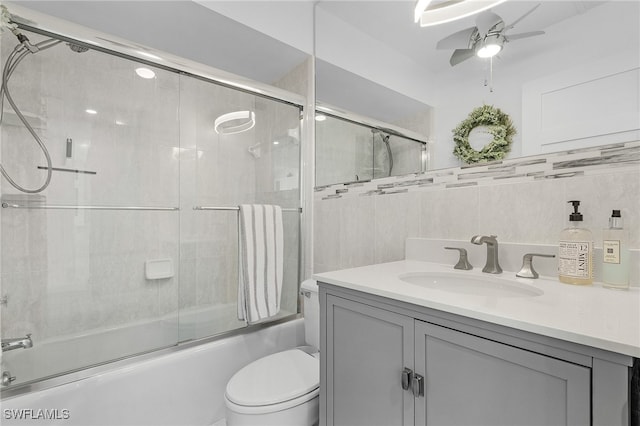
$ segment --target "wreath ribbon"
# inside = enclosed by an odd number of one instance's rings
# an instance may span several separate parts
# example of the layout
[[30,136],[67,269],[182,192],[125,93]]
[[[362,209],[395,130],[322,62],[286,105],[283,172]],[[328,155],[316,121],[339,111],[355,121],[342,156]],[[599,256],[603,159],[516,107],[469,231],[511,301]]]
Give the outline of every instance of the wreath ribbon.
[[[509,116],[496,107],[487,105],[476,108],[452,131],[455,144],[453,154],[458,158],[467,164],[499,160],[503,159],[510,150],[513,136],[517,133]],[[472,148],[469,142],[469,135],[472,130],[480,126],[487,127],[489,133],[493,136],[493,140],[478,151]]]

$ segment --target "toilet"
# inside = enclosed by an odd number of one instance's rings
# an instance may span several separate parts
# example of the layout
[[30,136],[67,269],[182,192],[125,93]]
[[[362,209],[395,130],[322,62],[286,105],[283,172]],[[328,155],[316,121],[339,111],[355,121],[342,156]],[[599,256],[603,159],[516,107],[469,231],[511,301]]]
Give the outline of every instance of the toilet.
[[308,346],[283,351],[258,359],[239,370],[228,382],[225,393],[226,426],[313,426],[319,423],[319,304],[317,283],[313,280],[306,280],[301,285],[301,292],[304,296],[304,315],[305,339]]

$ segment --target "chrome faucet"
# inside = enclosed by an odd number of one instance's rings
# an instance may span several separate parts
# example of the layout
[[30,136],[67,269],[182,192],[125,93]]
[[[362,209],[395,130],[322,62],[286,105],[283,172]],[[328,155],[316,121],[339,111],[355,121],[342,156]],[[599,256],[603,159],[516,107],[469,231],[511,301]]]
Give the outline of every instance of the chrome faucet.
[[498,257],[498,245],[497,236],[493,235],[489,236],[483,236],[477,235],[471,238],[471,243],[478,245],[487,244],[487,258],[486,263],[482,271],[486,273],[497,274],[503,273],[499,264]]
[[34,345],[31,338],[31,334],[27,334],[26,337],[20,338],[10,338],[1,340],[1,346],[2,352],[8,351],[21,348],[30,348]]

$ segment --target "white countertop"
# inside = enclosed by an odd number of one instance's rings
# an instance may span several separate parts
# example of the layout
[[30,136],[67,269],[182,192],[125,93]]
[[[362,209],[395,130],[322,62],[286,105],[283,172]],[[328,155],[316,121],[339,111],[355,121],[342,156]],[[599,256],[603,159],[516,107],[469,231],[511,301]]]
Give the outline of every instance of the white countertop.
[[[452,266],[412,260],[394,262],[316,274],[312,277],[317,280],[342,287],[467,317],[622,354],[640,358],[640,289],[614,290],[604,288],[600,283],[584,286],[567,285],[550,278],[530,279],[516,278],[514,272],[504,272],[500,276],[483,273],[478,269],[463,271],[452,270]],[[399,275],[414,272],[434,272],[457,273],[466,276],[490,277],[499,280],[511,280],[542,290],[543,295],[520,297],[489,297],[455,293],[408,283],[398,279]]]

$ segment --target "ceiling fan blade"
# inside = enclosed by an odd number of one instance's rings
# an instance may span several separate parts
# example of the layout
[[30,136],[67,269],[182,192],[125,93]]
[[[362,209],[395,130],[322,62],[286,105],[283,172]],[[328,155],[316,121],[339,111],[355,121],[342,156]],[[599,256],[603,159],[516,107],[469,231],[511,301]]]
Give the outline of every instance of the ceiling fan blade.
[[508,35],[505,36],[506,41],[510,41],[515,40],[531,37],[545,34],[545,32],[543,31],[531,31],[533,32],[528,32],[516,34]]
[[453,53],[450,59],[450,63],[452,67],[462,62],[475,56],[475,50],[473,49],[456,49]]
[[490,11],[484,11],[477,16],[476,21],[476,26],[478,29],[480,35],[483,36],[487,34],[492,27],[501,22],[502,22],[502,18],[498,15]]
[[542,3],[539,3],[523,15],[510,24],[505,28],[505,32],[515,27],[515,25],[521,21],[538,8],[541,4]]
[[476,31],[476,27],[472,27],[457,32],[450,35],[440,40],[436,45],[436,49],[465,49],[469,47],[471,38]]

